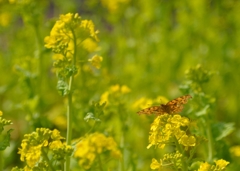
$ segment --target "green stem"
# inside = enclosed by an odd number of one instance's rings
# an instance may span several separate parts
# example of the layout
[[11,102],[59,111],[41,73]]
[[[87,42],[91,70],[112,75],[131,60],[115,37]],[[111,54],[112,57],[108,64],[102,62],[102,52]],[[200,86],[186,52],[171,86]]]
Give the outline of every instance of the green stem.
[[[68,98],[67,115],[67,141],[66,139],[67,145],[71,145],[72,135],[72,120],[73,116],[72,107],[73,109],[72,100],[72,95],[73,91],[72,89],[74,78],[74,74],[70,76],[69,81],[69,85],[68,89],[69,91]],[[76,37],[74,31],[75,30],[70,30],[72,31],[74,46],[74,47],[73,59],[72,64],[75,69],[76,63],[76,54],[77,46]],[[70,166],[71,156],[66,156],[66,161],[64,171],[70,171]]]
[[42,154],[44,158],[47,162],[49,166],[49,170],[52,171],[54,171],[54,169],[52,165],[52,163],[49,159],[45,151],[44,150],[43,148],[42,150]]
[[176,137],[174,137],[175,144],[177,148],[177,150],[184,156],[181,157],[182,169],[183,171],[187,171],[188,170],[188,166],[187,162],[186,155],[182,147],[181,145],[180,147],[180,143],[179,145],[178,141]]
[[[71,145],[72,133],[72,95],[71,91],[68,95],[68,100],[67,115],[67,145]],[[66,158],[65,171],[69,171],[70,167],[70,156],[67,156]],[[73,80],[72,76],[71,78],[70,76],[70,84],[69,84],[70,86]]]
[[103,171],[102,163],[101,159],[100,154],[97,155],[99,166],[99,170],[102,171]]
[[206,120],[207,126],[206,135],[207,133],[208,145],[208,160],[209,162],[212,161],[213,155],[213,144],[212,133],[210,123],[210,119],[207,118]]

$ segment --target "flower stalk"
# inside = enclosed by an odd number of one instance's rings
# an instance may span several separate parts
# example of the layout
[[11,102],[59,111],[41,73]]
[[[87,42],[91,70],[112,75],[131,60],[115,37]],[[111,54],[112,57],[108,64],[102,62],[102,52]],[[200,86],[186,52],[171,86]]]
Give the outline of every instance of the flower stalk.
[[[72,135],[72,118],[73,112],[72,107],[73,109],[72,102],[72,96],[73,92],[72,87],[74,79],[74,75],[71,75],[69,79],[69,83],[68,92],[69,92],[68,97],[67,116],[67,141],[66,139],[67,145],[71,145]],[[73,37],[74,47],[73,60],[72,62],[73,68],[76,68],[76,48],[76,40],[75,35],[73,30],[71,28],[71,30]],[[70,167],[71,158],[72,157],[68,156],[66,158],[65,168],[64,169],[65,171],[69,171]]]

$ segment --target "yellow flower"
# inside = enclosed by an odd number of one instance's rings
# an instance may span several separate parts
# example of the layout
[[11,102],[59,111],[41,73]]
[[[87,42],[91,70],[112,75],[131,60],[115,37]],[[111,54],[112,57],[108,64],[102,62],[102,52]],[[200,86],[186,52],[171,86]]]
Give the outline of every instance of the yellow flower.
[[145,98],[143,97],[133,103],[133,108],[135,109],[139,109],[139,108],[143,109],[148,107],[152,105],[153,104],[153,100],[151,99]]
[[80,27],[85,29],[89,31],[91,37],[93,37],[96,41],[100,41],[99,40],[97,36],[97,35],[99,32],[97,29],[95,32],[95,27],[92,21],[90,20],[82,20],[80,26]]
[[108,91],[107,91],[103,93],[100,98],[100,104],[102,104],[106,102],[108,105],[109,101],[108,99],[109,93]]
[[0,111],[0,117],[4,114],[2,113],[4,112]]
[[[59,19],[55,24],[52,29],[50,33],[50,36],[45,37],[44,41],[45,43],[45,47],[48,48],[52,49],[54,53],[61,54],[68,58],[72,58],[72,56],[75,52],[74,51],[74,41],[76,41],[78,45],[79,43],[83,41],[84,42],[83,44],[85,48],[89,50],[96,49],[97,49],[97,45],[92,43],[94,42],[92,41],[90,42],[88,38],[92,37],[96,40],[98,40],[97,35],[98,31],[95,31],[94,25],[92,21],[90,20],[81,20],[81,17],[77,14],[69,13],[65,15],[60,15]],[[84,40],[87,39],[85,42],[83,40]],[[87,35],[85,33],[86,31]]]
[[202,163],[199,168],[198,171],[210,171],[211,165],[206,162],[204,163]]
[[118,92],[120,90],[120,86],[121,85],[117,84],[110,87],[110,92],[114,93],[112,92]]
[[[37,167],[41,168],[42,166],[37,165],[42,162],[43,163],[48,161],[44,161],[45,158],[46,160],[46,155],[51,154],[51,158],[53,155],[56,159],[63,160],[65,156],[70,156],[73,150],[73,148],[62,144],[60,140],[64,138],[60,136],[60,132],[58,130],[54,130],[52,131],[46,128],[38,128],[35,130],[37,131],[30,134],[25,134],[21,144],[21,148],[20,148],[18,153],[21,155],[20,158],[21,161],[25,161],[29,169],[33,168],[34,167],[38,168]],[[42,153],[44,150],[44,156]]]
[[103,134],[99,133],[93,133],[84,138],[76,145],[76,149],[74,155],[74,157],[79,158],[79,164],[86,169],[89,169],[94,162],[96,156],[104,152],[105,151],[110,151],[113,156],[118,158],[121,157],[121,153],[120,152],[117,148],[117,144],[116,143],[113,139],[112,137],[107,137]]
[[51,149],[55,149],[63,147],[63,145],[61,141],[59,140],[55,140],[57,141],[54,141],[49,144],[49,148]]
[[100,69],[101,65],[101,63],[103,59],[101,56],[95,55],[90,59],[87,61],[91,62],[92,65],[98,69]]
[[56,129],[55,128],[52,132],[51,137],[53,140],[59,140],[64,138],[60,135],[60,132]]
[[121,93],[126,94],[132,91],[131,90],[131,89],[125,85],[121,86]]
[[37,145],[39,146],[33,146],[28,149],[28,151],[25,156],[25,160],[23,161],[26,161],[27,165],[31,167],[34,167],[36,164],[40,159],[41,153],[42,155],[41,151],[42,145]]
[[234,146],[230,148],[230,151],[233,156],[240,157],[240,145],[236,146]]
[[230,163],[222,159],[218,159],[220,160],[214,161],[216,165],[216,168],[215,169],[220,171],[225,169],[225,167]]
[[159,169],[162,167],[162,164],[160,159],[160,163],[154,158],[153,157],[152,162],[150,166],[150,168],[154,170]]
[[196,140],[194,136],[188,136],[185,131],[186,130],[182,130],[182,127],[189,126],[190,123],[188,119],[179,115],[173,115],[165,114],[159,116],[155,118],[154,122],[151,125],[149,139],[149,143],[150,143],[147,148],[151,147],[152,145],[156,145],[160,148],[164,148],[166,144],[170,143],[171,139],[171,138],[175,138],[180,142],[178,143],[184,145],[186,148],[186,150],[188,146],[195,146]]
[[199,171],[221,171],[225,170],[226,166],[230,163],[222,159],[218,159],[220,160],[214,161],[215,163],[215,165],[210,165],[210,164],[206,162],[201,164],[198,170]]
[[62,24],[67,24],[65,25],[73,24],[71,25],[77,24],[79,23],[76,23],[76,21],[73,20],[75,19],[76,20],[77,18],[77,21],[81,19],[81,17],[76,13],[77,14],[69,13],[65,15],[60,15],[60,21],[62,21]]
[[126,4],[131,0],[101,0],[102,5],[108,9],[109,11],[113,13],[114,12],[116,12],[121,4]]
[[179,143],[185,146],[186,147],[191,146],[195,146],[196,144],[196,138],[193,136],[189,136],[185,134],[186,135],[184,135],[180,138]]
[[92,52],[100,50],[100,48],[97,43],[90,38],[85,39],[82,43],[83,47],[83,48],[87,50],[88,52]]

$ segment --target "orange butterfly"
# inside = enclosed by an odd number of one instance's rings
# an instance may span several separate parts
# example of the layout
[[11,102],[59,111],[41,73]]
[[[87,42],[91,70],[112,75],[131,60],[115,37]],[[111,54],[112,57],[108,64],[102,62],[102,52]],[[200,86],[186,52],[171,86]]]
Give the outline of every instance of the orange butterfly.
[[193,98],[189,95],[185,95],[177,98],[170,101],[166,104],[162,104],[159,106],[154,106],[147,108],[141,110],[136,113],[141,114],[151,114],[153,113],[157,115],[161,115],[165,113],[172,114],[178,113],[182,111],[183,109],[183,104],[186,104],[188,100],[188,99]]

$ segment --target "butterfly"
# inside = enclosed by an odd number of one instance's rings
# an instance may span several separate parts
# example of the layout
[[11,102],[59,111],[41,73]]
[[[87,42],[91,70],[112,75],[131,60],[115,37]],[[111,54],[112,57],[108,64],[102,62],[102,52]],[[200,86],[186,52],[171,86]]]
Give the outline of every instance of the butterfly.
[[183,109],[183,104],[186,104],[188,101],[188,99],[193,98],[189,95],[186,95],[182,96],[172,100],[165,104],[162,104],[158,106],[154,106],[147,108],[141,110],[136,113],[141,114],[153,114],[153,113],[157,115],[161,115],[165,113],[172,114],[178,113],[182,111]]

